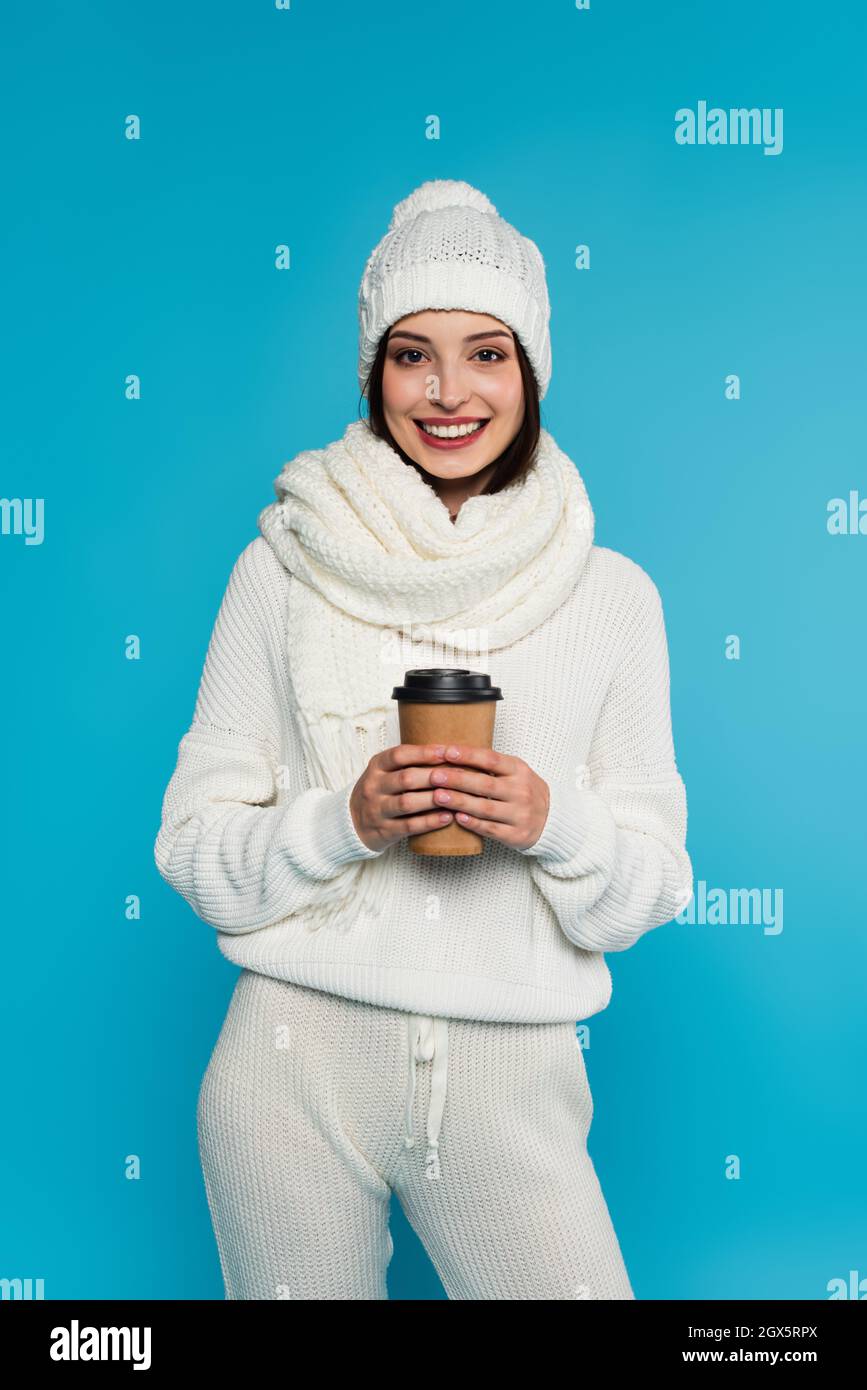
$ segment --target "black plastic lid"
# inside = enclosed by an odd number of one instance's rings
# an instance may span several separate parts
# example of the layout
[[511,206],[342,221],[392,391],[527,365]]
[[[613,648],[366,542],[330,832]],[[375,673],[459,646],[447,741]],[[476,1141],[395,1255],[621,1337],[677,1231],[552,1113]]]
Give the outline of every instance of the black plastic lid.
[[503,699],[501,689],[490,684],[490,675],[461,668],[416,668],[405,671],[404,685],[393,687],[392,699],[425,703],[468,703]]

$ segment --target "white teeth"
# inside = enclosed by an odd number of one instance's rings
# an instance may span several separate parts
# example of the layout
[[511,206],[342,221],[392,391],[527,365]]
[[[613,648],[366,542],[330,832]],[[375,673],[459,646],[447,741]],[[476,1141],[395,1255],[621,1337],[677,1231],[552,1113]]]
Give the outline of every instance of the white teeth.
[[465,436],[477,432],[487,421],[479,421],[466,425],[454,425],[444,426],[422,423],[421,427],[425,432],[441,438],[453,438]]

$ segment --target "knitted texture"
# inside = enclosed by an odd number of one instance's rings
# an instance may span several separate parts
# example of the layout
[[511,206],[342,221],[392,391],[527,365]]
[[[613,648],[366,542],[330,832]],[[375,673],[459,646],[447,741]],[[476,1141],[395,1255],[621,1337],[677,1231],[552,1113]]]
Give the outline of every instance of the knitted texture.
[[[292,709],[286,635],[292,577],[261,535],[246,546],[233,567],[210,639],[191,725],[179,743],[177,762],[165,792],[154,857],[161,874],[218,933],[217,942],[226,958],[257,972],[375,1004],[450,1018],[532,1022],[575,1021],[607,1007],[612,983],[603,952],[627,950],[648,930],[671,920],[692,897],[692,869],[686,850],[686,792],[675,762],[670,722],[668,654],[660,595],[644,569],[616,551],[593,545],[572,593],[538,627],[491,655],[487,668],[505,697],[497,706],[494,747],[525,760],[550,786],[550,808],[539,840],[522,852],[488,839],[480,857],[434,858],[414,855],[406,838],[377,853],[356,835],[348,803],[354,780],[335,790],[313,781]],[[357,872],[357,861],[379,855],[388,866],[388,900],[381,914],[347,911],[343,921],[313,933],[307,926],[316,903]],[[413,642],[407,666],[443,665],[435,640]]]
[[[545,620],[574,587],[593,541],[593,514],[579,473],[548,432],[543,430],[532,468],[506,490],[466,500],[454,523],[431,485],[363,421],[352,421],[341,438],[320,450],[304,451],[285,466],[273,485],[278,499],[259,514],[260,529],[285,567],[300,581],[290,589],[286,647],[296,720],[313,782],[335,791],[362,774],[371,749],[400,742],[397,708],[390,694],[414,660],[403,656],[423,624],[450,650],[447,664],[485,668],[491,650],[511,644]],[[347,917],[347,907],[378,914],[387,903],[391,879],[390,861],[378,855],[358,863],[356,876],[333,881],[310,912],[308,925],[317,928]]]
[[[626,1300],[634,1297],[612,1221],[586,1144],[594,1106],[574,1023],[520,1024],[450,1021],[450,1078],[442,1129],[443,1181],[430,1182],[422,1148],[403,1144],[406,1095],[405,1016],[401,1013],[242,971],[198,1094],[198,1129],[200,1156],[227,1300],[386,1300],[386,1271],[394,1248],[387,1224],[392,1191],[432,1260],[449,1299]],[[433,1069],[420,1064],[414,1100],[420,1118],[429,1104]]]
[[536,376],[540,400],[546,394],[551,375],[550,310],[543,259],[536,244],[499,216],[492,202],[480,191],[460,180],[431,180],[424,183],[395,207],[389,229],[368,257],[359,291],[359,381],[363,394],[382,334],[402,317],[428,309],[458,309],[489,314],[509,326],[519,337]]

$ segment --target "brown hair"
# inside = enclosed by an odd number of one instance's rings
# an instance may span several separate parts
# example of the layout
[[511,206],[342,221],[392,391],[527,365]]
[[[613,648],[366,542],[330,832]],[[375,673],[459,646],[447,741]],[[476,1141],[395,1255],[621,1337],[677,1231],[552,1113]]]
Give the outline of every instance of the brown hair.
[[[514,437],[495,462],[497,466],[484,492],[492,494],[500,491],[529,471],[533,465],[540,432],[540,403],[536,378],[522,345],[516,334],[514,340],[523,383],[524,413],[522,424]],[[376,356],[366,380],[362,400],[366,391],[369,404],[367,423],[375,435],[389,444],[407,463],[411,464],[424,476],[423,468],[397,444],[388,428],[384,414],[382,396],[382,382],[390,329],[383,334],[379,343]],[[361,417],[361,400],[358,411]]]

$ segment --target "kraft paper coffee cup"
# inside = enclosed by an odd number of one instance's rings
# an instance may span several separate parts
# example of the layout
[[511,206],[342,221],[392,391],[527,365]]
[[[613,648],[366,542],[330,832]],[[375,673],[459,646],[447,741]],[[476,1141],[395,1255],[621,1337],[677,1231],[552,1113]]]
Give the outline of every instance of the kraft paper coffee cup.
[[[416,668],[406,671],[403,685],[394,687],[391,697],[398,701],[401,743],[425,745],[434,743],[493,747],[496,702],[503,698],[500,688],[491,685],[489,675],[462,668]],[[475,855],[483,852],[484,838],[453,819],[442,827],[408,837],[409,847],[415,853],[436,856],[454,856]]]

